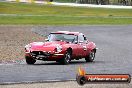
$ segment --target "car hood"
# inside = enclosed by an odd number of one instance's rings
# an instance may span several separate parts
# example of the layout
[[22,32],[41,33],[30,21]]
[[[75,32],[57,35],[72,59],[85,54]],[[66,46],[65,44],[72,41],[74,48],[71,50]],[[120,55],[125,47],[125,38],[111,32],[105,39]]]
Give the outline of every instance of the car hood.
[[59,41],[55,41],[53,42],[36,42],[30,43],[31,46],[30,51],[49,51],[47,52],[52,51],[50,52],[54,51],[57,46],[62,45],[67,43],[68,42]]

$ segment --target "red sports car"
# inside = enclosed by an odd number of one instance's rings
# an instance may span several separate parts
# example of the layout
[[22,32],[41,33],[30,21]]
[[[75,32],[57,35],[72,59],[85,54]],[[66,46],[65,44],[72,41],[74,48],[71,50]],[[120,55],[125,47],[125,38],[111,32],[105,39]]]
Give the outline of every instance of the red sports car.
[[83,33],[75,32],[63,31],[59,31],[57,32],[53,32],[49,34],[47,40],[46,38],[46,42],[34,42],[29,44],[25,46],[25,57],[27,64],[33,64],[37,61],[35,60],[51,61],[55,61],[64,64],[69,64],[70,61],[75,59],[78,60],[82,58],[85,58],[86,62],[92,62],[94,60],[96,51],[96,47],[95,43],[88,41],[86,37]]

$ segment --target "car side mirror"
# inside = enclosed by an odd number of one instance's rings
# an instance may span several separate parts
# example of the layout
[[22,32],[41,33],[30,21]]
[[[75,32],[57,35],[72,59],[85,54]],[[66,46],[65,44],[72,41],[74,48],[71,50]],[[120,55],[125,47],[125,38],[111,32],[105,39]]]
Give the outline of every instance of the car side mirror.
[[45,41],[49,41],[49,39],[45,39]]
[[88,42],[89,42],[89,40],[85,40]]
[[89,41],[87,40],[84,42],[89,43]]

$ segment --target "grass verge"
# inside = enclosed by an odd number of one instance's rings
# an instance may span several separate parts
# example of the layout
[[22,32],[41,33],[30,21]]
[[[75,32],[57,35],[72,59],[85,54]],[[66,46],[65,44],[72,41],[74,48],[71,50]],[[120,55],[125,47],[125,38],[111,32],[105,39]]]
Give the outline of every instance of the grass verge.
[[15,25],[24,24],[39,25],[39,24],[42,25],[75,25],[88,24],[92,24],[90,25],[95,24],[132,24],[132,18],[112,18],[96,17],[64,17],[48,16],[3,16],[1,17],[0,15],[0,24],[17,24]]
[[[73,7],[62,6],[44,5],[33,4],[15,3],[10,3],[0,2],[0,24],[5,24],[3,25],[10,24],[28,24],[39,25],[37,24],[46,25],[69,25],[88,24],[132,24],[132,13],[131,9],[113,9],[95,8],[91,8]],[[8,15],[3,15],[3,14],[7,14]],[[11,14],[15,14],[16,15],[11,15]]]

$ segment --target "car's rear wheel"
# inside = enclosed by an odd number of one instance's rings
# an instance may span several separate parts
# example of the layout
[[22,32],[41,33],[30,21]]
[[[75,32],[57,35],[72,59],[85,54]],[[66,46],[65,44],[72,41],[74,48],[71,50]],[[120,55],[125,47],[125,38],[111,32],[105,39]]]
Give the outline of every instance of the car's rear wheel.
[[85,57],[86,62],[93,62],[95,57],[95,52],[96,51],[92,50],[87,57]]
[[26,63],[29,64],[33,64],[37,61],[31,57],[27,56],[24,58],[26,59]]
[[71,52],[70,51],[66,51],[66,52],[63,59],[62,60],[62,64],[66,65],[69,64],[70,60],[71,62]]

